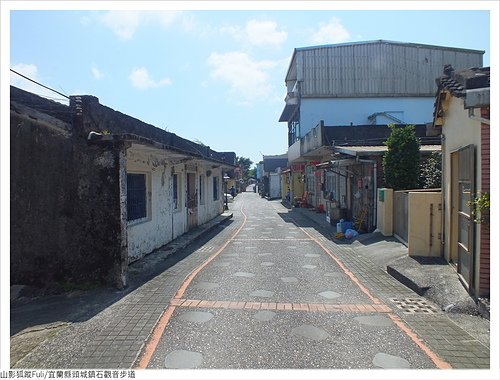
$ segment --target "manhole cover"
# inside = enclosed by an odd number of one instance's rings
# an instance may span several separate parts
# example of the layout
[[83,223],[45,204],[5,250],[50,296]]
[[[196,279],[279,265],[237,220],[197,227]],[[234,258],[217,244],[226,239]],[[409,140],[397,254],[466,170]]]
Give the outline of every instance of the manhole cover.
[[420,298],[391,298],[390,300],[400,309],[402,309],[405,314],[413,314],[417,313],[422,314],[433,314],[438,313],[438,309],[434,306],[427,303],[427,300]]

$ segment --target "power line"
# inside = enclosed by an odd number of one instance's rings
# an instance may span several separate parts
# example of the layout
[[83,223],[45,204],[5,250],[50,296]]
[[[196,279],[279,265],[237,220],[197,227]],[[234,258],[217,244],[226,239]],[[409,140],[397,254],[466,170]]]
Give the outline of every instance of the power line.
[[70,97],[58,91],[44,85],[22,74],[16,71],[11,68],[10,71],[32,82],[38,85],[56,93],[66,98],[66,99],[70,99]]

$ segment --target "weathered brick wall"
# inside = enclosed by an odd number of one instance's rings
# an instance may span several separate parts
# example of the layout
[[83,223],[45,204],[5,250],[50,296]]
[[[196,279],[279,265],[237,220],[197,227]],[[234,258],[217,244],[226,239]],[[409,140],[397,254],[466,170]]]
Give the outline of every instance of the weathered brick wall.
[[11,114],[11,219],[11,283],[40,285],[49,281],[62,281],[66,276],[65,259],[58,260],[62,255],[61,245],[70,250],[75,229],[73,205],[74,201],[71,189],[75,187],[72,173],[73,155],[71,139],[45,127],[43,123],[21,115]]
[[120,199],[120,146],[108,144],[96,146],[88,146],[81,144],[75,144],[74,156],[76,163],[76,201],[74,206],[75,216],[79,227],[77,245],[72,257],[74,261],[72,267],[85,268],[84,276],[94,276],[120,288],[124,285],[124,274],[127,265],[122,256],[122,234]]
[[[92,283],[105,282],[120,287],[122,283],[120,204],[119,162],[120,146],[89,145],[87,140],[74,133],[73,125],[66,123],[72,120],[70,108],[15,89],[11,94],[11,189],[11,283],[43,286],[53,283]],[[24,107],[24,103],[40,111]]]

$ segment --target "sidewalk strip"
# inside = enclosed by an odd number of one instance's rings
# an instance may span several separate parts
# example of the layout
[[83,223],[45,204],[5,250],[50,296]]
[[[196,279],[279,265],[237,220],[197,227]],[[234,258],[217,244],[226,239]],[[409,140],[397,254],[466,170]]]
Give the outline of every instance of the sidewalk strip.
[[300,229],[325,251],[337,264],[344,272],[360,289],[364,293],[372,300],[374,304],[381,304],[381,302],[378,298],[374,297],[371,293],[365,286],[361,284],[357,277],[344,265],[340,259],[339,259],[326,247],[317,239],[310,234],[303,228],[294,221],[294,224]]
[[161,316],[153,331],[151,335],[148,339],[142,351],[143,355],[136,368],[137,369],[146,369],[152,357],[170,319],[176,307],[174,306],[168,306]]
[[243,212],[243,208],[239,211],[243,214],[244,219],[242,224],[234,234],[224,243],[220,249],[211,256],[201,265],[189,274],[184,281],[174,297],[174,299],[182,298],[187,288],[198,273],[201,271],[214,259],[231,243],[240,232],[246,224],[247,218],[246,214]]
[[414,343],[418,345],[424,352],[436,365],[440,369],[451,369],[452,367],[450,364],[442,359],[429,348],[399,317],[394,314],[390,313],[388,315],[395,324],[409,337],[414,341]]

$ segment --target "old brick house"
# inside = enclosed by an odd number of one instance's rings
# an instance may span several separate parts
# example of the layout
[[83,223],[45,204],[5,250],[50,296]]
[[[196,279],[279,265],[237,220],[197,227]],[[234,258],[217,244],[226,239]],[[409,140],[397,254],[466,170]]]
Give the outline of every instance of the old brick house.
[[223,212],[223,172],[234,167],[236,154],[232,152],[220,153],[101,105],[95,96],[71,96],[69,106],[54,102],[11,86],[11,134],[11,284],[27,284],[41,286],[54,282],[104,282],[121,288],[127,285],[128,264],[151,252],[193,228],[208,221]]

